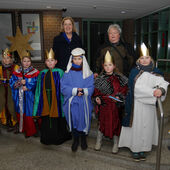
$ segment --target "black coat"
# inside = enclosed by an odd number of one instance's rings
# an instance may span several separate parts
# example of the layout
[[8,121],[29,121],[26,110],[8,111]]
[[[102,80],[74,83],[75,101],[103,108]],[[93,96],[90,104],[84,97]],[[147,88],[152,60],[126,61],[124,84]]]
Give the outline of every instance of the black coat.
[[55,57],[57,60],[58,61],[56,67],[61,69],[65,71],[71,54],[71,51],[76,48],[79,47],[81,48],[82,46],[82,42],[79,36],[74,32],[73,31],[72,39],[70,43],[68,43],[62,34],[61,32],[58,36],[57,36],[54,38],[53,43],[53,50],[55,54]]

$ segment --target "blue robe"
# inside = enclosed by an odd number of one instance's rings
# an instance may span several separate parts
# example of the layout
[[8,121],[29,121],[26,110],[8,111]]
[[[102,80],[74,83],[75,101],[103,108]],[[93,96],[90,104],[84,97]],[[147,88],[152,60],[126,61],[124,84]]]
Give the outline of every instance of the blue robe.
[[28,90],[23,93],[21,90],[22,88],[22,86],[15,87],[15,83],[16,83],[23,79],[23,75],[22,74],[21,69],[18,70],[14,72],[9,82],[12,89],[12,94],[14,102],[15,107],[15,111],[18,113],[22,112],[21,111],[21,107],[19,105],[22,99],[23,101],[23,106],[22,104],[23,110],[22,110],[26,115],[27,116],[32,116],[33,111],[34,99],[36,85],[37,81],[37,77],[39,73],[39,71],[33,68],[32,70],[31,70],[27,73],[24,76],[26,82],[26,86]]
[[[61,80],[61,91],[64,96],[63,111],[65,115],[67,122],[69,126],[71,132],[74,128],[78,131],[84,132],[87,134],[89,130],[90,126],[92,109],[93,107],[91,99],[94,89],[94,76],[92,75],[85,79],[83,79],[83,76],[82,71],[77,71],[71,70],[67,73],[65,73]],[[83,96],[77,96],[77,88],[83,88],[84,94]]]
[[[14,102],[15,110],[17,114],[17,118],[19,123],[19,131],[21,132],[25,132],[25,135],[28,136],[32,136],[36,133],[36,129],[34,121],[32,117],[34,102],[34,98],[36,85],[37,81],[37,77],[39,73],[40,72],[36,69],[32,67],[27,68],[29,69],[24,70],[24,77],[23,76],[23,72],[22,68],[17,69],[19,70],[14,71],[9,83],[11,83],[10,84],[12,91],[12,95]],[[23,91],[23,87],[21,81],[23,78],[25,79],[26,83],[25,85],[27,89],[27,91]]]

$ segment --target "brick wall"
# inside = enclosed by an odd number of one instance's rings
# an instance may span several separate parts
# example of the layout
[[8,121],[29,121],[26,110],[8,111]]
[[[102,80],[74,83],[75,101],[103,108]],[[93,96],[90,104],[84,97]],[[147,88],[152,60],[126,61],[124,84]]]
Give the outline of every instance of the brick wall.
[[62,19],[62,12],[60,11],[43,11],[43,17],[42,15],[43,19],[43,27],[44,49],[45,50],[47,49],[48,51],[51,47],[52,49],[53,41],[54,37],[59,34],[61,21]]

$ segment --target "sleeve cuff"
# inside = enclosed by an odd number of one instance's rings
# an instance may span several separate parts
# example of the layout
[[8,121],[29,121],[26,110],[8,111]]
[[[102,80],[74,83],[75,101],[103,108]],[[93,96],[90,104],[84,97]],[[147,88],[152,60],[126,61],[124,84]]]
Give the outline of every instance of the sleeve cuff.
[[84,94],[86,96],[88,96],[88,89],[87,88],[83,88]]
[[73,88],[72,91],[72,95],[75,96],[77,95],[77,88]]

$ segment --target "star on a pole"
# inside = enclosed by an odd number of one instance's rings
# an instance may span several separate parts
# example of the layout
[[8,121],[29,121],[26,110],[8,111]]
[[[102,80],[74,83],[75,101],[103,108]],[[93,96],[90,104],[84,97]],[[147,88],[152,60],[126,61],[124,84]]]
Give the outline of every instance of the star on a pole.
[[17,26],[16,34],[15,37],[11,36],[6,36],[6,37],[12,44],[9,50],[11,51],[9,52],[17,51],[21,59],[22,59],[23,55],[23,53],[27,52],[28,49],[28,51],[30,50],[34,50],[30,45],[28,42],[32,35],[33,34],[22,35],[22,34],[19,27]]

